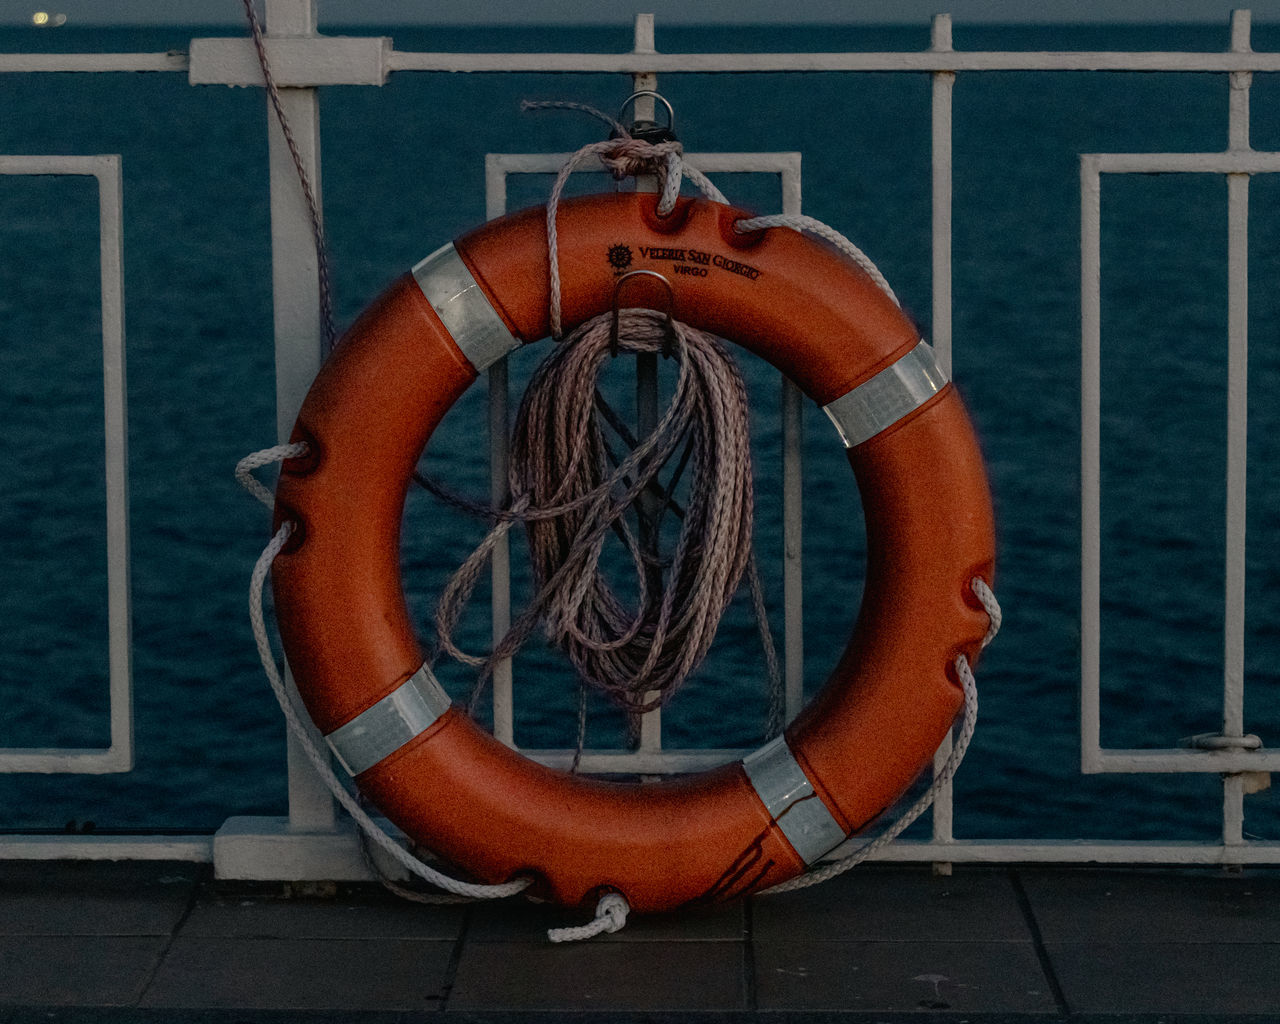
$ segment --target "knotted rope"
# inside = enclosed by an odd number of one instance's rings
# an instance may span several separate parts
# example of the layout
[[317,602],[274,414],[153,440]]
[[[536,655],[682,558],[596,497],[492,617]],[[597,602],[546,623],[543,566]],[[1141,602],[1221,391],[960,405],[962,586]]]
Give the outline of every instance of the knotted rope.
[[549,929],[547,933],[549,940],[554,943],[581,941],[606,933],[616,933],[625,926],[630,907],[624,896],[614,891],[602,896],[598,902],[595,915],[592,921],[582,926],[555,928]]
[[522,109],[563,109],[578,110],[599,118],[612,126],[617,137],[582,147],[567,160],[558,173],[547,203],[547,229],[550,258],[550,325],[552,336],[558,340],[562,335],[561,312],[561,288],[556,220],[559,202],[566,184],[573,171],[593,157],[610,169],[616,178],[652,173],[658,177],[661,189],[656,211],[661,217],[672,213],[679,195],[682,182],[685,177],[713,201],[727,205],[728,201],[716,186],[701,172],[683,161],[683,147],[676,141],[652,143],[634,138],[614,119],[589,105],[569,102],[536,102],[524,101]]

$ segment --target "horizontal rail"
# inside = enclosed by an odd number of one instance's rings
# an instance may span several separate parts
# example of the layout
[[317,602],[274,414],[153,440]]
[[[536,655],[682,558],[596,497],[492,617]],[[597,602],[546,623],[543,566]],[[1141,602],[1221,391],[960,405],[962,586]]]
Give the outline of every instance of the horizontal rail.
[[1280,152],[1261,152],[1245,150],[1237,151],[1198,153],[1121,153],[1083,154],[1081,158],[1083,169],[1095,178],[1099,173],[1118,174],[1204,173],[1221,174],[1252,174],[1280,172]]
[[[1001,864],[1020,863],[1055,864],[1067,863],[1221,865],[1273,864],[1280,860],[1280,842],[1247,841],[1241,844],[1072,840],[960,840],[941,842],[900,840],[879,851],[873,859],[884,862]],[[212,863],[216,837],[206,834],[188,835],[102,835],[88,836],[26,835],[0,836],[0,860],[138,860]],[[858,843],[848,843],[834,851],[829,860],[856,850]]]
[[[710,770],[740,759],[753,752],[754,748],[734,749],[659,749],[647,750],[643,748],[633,751],[584,750],[577,769],[585,774],[618,774],[661,775],[702,772]],[[521,748],[521,754],[548,767],[568,771],[572,766],[575,750],[533,750]]]
[[[335,84],[382,86],[387,76],[386,59],[391,50],[391,38],[382,37],[285,37],[265,41],[274,81],[280,86],[307,87]],[[191,40],[189,60],[189,84],[195,84],[263,85],[263,77],[256,48],[247,38],[204,38]]]
[[25,834],[21,835],[0,835],[0,860],[140,860],[209,863],[213,861],[214,839],[213,834],[181,835],[147,834],[109,835],[56,835]]
[[797,53],[671,53],[643,54],[501,53],[391,52],[387,66],[390,71],[500,72],[697,73],[845,72],[1098,71],[1186,72],[1280,71],[1280,53],[1100,51],[1094,52],[938,51],[911,52]]
[[188,55],[181,50],[160,53],[0,53],[0,72],[183,72],[188,70]]
[[[642,73],[985,72],[1048,71],[1083,72],[1110,71],[1153,72],[1280,72],[1280,52],[1158,52],[1136,51],[1058,52],[950,51],[839,53],[477,53],[382,51],[380,40],[352,36],[353,46],[340,48],[341,36],[312,39],[267,40],[279,86],[295,87],[323,84],[375,84],[384,71],[491,73],[532,72],[637,74]],[[0,72],[189,72],[196,62],[199,84],[262,85],[248,39],[229,37],[192,40],[194,59],[185,52],[100,54],[0,53]]]
[[1205,773],[1209,774],[1228,773],[1280,772],[1280,750],[1226,751],[1179,748],[1158,748],[1148,749],[1098,748],[1090,750],[1082,760],[1082,769],[1089,773],[1117,772],[1122,773],[1167,773],[1182,774]]
[[[958,840],[950,842],[922,842],[898,841],[880,850],[873,859],[891,862],[932,862],[1005,864],[1016,863],[1072,863],[1213,865],[1274,864],[1280,859],[1280,842],[1248,842],[1230,846],[1220,843],[1059,840],[1003,841],[997,840]],[[831,856],[836,857],[844,848],[837,848]]]

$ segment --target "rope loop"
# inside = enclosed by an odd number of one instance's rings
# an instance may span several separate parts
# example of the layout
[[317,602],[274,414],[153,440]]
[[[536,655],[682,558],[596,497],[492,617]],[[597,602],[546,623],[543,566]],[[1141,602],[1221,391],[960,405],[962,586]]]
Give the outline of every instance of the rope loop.
[[983,606],[989,618],[989,628],[982,641],[982,648],[988,646],[998,633],[1002,624],[1002,612],[993,592],[987,583],[980,577],[974,577],[971,581],[971,587],[975,595]]
[[236,480],[258,500],[269,509],[274,509],[274,496],[270,490],[252,475],[252,471],[287,459],[305,455],[309,449],[305,442],[296,442],[269,447],[252,453],[239,460],[234,471]]

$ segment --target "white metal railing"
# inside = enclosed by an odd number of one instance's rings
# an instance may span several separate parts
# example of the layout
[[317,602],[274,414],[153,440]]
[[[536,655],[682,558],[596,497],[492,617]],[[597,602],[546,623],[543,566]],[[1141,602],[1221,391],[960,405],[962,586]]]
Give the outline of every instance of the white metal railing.
[[[887,859],[943,862],[1094,861],[1133,863],[1280,863],[1280,842],[1247,841],[1243,832],[1242,796],[1280,765],[1277,754],[1251,750],[1243,719],[1245,388],[1247,332],[1247,212],[1249,176],[1280,170],[1280,154],[1255,152],[1249,146],[1249,92],[1254,72],[1280,71],[1280,54],[1251,51],[1249,12],[1233,13],[1231,47],[1227,52],[954,52],[949,15],[934,17],[930,49],[921,52],[672,54],[655,52],[652,16],[639,16],[631,53],[429,53],[397,51],[387,37],[318,37],[315,0],[266,0],[267,49],[301,156],[319,190],[319,84],[382,85],[390,74],[418,71],[521,72],[605,72],[629,75],[634,89],[654,89],[658,72],[924,72],[931,76],[932,338],[942,368],[951,367],[952,97],[957,75],[995,71],[1145,71],[1218,73],[1230,76],[1229,148],[1213,154],[1094,154],[1081,156],[1082,234],[1082,767],[1085,772],[1203,772],[1223,774],[1223,837],[1217,843],[957,840],[952,835],[952,790],[945,786],[935,806],[930,840],[894,844],[883,853]],[[1101,747],[1100,670],[1100,211],[1102,175],[1151,171],[1224,174],[1228,182],[1228,294],[1229,396],[1223,730],[1205,749],[1115,750]],[[365,871],[349,829],[336,819],[332,802],[290,739],[288,819],[231,818],[216,837],[1,837],[0,857],[175,857],[214,861],[220,874],[238,877],[364,877]],[[109,556],[112,566],[111,658],[113,741],[110,754],[41,751],[38,765],[29,751],[0,751],[0,770],[129,770],[128,569],[124,480],[123,331],[117,160],[112,218],[107,185],[102,189],[104,330],[107,375]],[[273,118],[268,117],[278,432],[285,439],[321,359],[319,287],[311,224],[291,157]],[[188,54],[0,54],[0,72],[186,72],[191,84],[263,85],[251,43],[245,38],[194,39]],[[784,390],[787,660],[790,705],[799,703],[799,399],[793,388]],[[797,154],[705,154],[690,159],[703,169],[763,169],[781,176],[784,210],[799,209],[799,162]],[[556,167],[558,155],[492,154],[485,168],[489,213],[503,212],[506,175]],[[678,770],[700,766],[708,755],[661,751],[656,717],[651,720],[628,770]],[[74,158],[0,158],[2,173],[109,173],[111,156],[75,171]],[[509,675],[499,677],[496,728],[510,742]],[[491,377],[491,418],[506,422],[504,368]],[[595,768],[618,770],[603,755]],[[500,445],[494,452],[496,469],[506,455]],[[505,612],[498,597],[495,625]]]

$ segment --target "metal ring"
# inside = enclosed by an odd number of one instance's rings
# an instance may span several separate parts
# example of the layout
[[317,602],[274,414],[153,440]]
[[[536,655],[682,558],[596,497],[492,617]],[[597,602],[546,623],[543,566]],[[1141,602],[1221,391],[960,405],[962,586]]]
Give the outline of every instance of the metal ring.
[[646,269],[638,269],[625,273],[616,279],[613,291],[611,328],[610,333],[610,355],[615,358],[618,353],[620,310],[620,294],[622,286],[627,280],[641,276],[656,278],[665,286],[668,296],[668,305],[665,325],[666,336],[663,347],[664,357],[671,357],[674,345],[674,313],[675,297],[673,285],[666,277],[657,271]]
[[643,96],[649,96],[661,102],[668,112],[668,118],[667,131],[674,134],[674,110],[672,105],[666,98],[656,91],[652,90],[640,90],[629,96],[619,108],[617,120],[621,123],[624,115],[629,105],[633,104],[635,100]]

